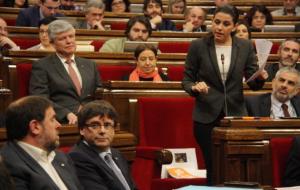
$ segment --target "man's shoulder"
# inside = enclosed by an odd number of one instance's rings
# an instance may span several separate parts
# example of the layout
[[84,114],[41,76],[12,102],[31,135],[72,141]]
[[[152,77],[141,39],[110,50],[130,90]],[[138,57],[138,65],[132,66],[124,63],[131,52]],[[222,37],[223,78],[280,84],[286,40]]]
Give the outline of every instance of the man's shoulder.
[[282,8],[275,10],[271,12],[272,16],[283,16],[284,15],[284,11],[283,8]]
[[105,42],[105,44],[108,43],[106,44],[113,43],[124,43],[126,40],[126,38],[118,38],[114,39],[110,39]]
[[[31,7],[21,9],[20,12],[27,14],[38,13],[39,11],[39,6],[29,6]],[[35,15],[30,15],[33,16]]]
[[271,93],[264,93],[266,94],[254,95],[246,96],[245,98],[246,102],[253,103],[258,103],[265,100],[266,99],[271,98]]

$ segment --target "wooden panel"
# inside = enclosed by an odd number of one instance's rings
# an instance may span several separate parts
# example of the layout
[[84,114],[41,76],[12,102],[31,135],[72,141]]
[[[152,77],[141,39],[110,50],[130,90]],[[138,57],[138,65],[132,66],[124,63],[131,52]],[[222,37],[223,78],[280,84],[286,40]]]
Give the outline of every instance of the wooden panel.
[[263,118],[262,119],[252,120],[223,120],[221,126],[214,129],[213,134],[213,154],[218,156],[217,159],[214,155],[213,162],[214,184],[221,184],[227,181],[233,180],[258,182],[262,185],[267,186],[272,186],[272,171],[269,141],[271,137],[297,136],[300,135],[300,120],[275,120]]

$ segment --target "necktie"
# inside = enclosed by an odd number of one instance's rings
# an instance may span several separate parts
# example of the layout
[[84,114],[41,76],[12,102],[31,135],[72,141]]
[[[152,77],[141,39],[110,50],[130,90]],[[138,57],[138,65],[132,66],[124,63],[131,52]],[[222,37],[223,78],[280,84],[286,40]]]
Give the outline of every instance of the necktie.
[[288,111],[288,106],[286,104],[282,104],[281,106],[284,114],[284,117],[291,117]]
[[118,178],[119,180],[122,184],[124,188],[124,189],[129,190],[130,190],[130,188],[128,184],[121,171],[115,163],[112,158],[112,155],[109,153],[107,153],[104,158],[105,158],[105,160],[108,165],[112,170]]
[[79,96],[81,95],[81,86],[77,75],[73,67],[72,68],[73,60],[69,59],[65,62],[69,65],[68,66],[69,75],[72,81],[76,88],[76,90]]

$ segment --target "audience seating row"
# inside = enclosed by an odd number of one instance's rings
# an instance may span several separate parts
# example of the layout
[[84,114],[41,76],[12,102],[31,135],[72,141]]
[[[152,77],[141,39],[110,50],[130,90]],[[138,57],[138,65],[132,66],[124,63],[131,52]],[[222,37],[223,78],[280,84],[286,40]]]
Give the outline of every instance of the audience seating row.
[[[158,48],[161,52],[162,53],[187,53],[190,45],[191,41],[158,41]],[[39,39],[30,37],[12,37],[11,39],[21,48],[19,49],[24,49],[24,50],[40,43]],[[107,40],[103,39],[98,39],[100,40],[94,40],[90,42],[90,45],[94,46],[94,51],[98,53],[99,50],[105,42]],[[273,41],[273,45],[271,50],[271,54],[276,54],[280,45],[281,41]]]

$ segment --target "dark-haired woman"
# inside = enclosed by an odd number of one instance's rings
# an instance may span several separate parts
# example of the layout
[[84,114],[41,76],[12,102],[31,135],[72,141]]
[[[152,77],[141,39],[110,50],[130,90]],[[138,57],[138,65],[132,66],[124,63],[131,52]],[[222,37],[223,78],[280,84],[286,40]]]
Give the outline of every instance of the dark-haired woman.
[[140,44],[136,49],[134,53],[134,54],[136,61],[136,68],[131,72],[129,76],[124,77],[124,80],[135,81],[151,81],[155,82],[168,81],[168,77],[159,71],[156,65],[157,59],[157,52],[158,52],[157,48],[152,45]]
[[4,0],[3,3],[5,7],[9,7],[20,8],[27,8],[29,6],[28,1],[29,0]]
[[[194,128],[194,135],[203,152],[207,173],[207,184],[212,186],[212,168],[211,145],[211,136],[213,128],[219,125],[220,120],[225,116],[238,116],[247,115],[244,104],[243,87],[243,76],[247,79],[256,72],[258,68],[253,47],[250,41],[238,38],[233,35],[237,21],[237,16],[231,5],[227,5],[222,7],[217,8],[212,20],[212,33],[205,37],[192,42],[186,58],[184,77],[182,83],[184,90],[189,94],[195,98],[196,104],[193,112]],[[258,78],[248,83],[252,90],[256,90],[262,88],[265,80],[268,77],[266,71],[263,71]]]
[[128,0],[107,0],[105,1],[106,7],[106,11],[115,13],[119,13],[130,12],[130,1]]
[[269,10],[263,5],[254,5],[249,11],[246,16],[247,21],[249,26],[250,26],[251,30],[256,32],[259,31],[263,31],[266,24],[267,25],[272,25],[273,23],[273,19],[271,14]]

